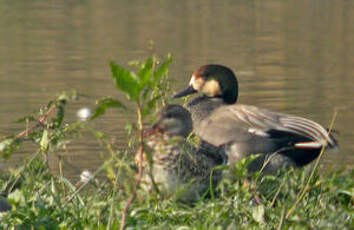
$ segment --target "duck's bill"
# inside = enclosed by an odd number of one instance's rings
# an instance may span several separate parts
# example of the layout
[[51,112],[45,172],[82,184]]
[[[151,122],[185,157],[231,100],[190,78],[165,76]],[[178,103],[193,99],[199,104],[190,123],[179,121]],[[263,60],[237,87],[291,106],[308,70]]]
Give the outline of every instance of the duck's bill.
[[178,98],[188,95],[198,92],[191,86],[189,86],[189,87],[182,91],[174,95],[173,98]]
[[163,133],[163,129],[159,126],[156,124],[151,127],[145,130],[143,136],[146,138],[152,136],[153,136],[159,133]]

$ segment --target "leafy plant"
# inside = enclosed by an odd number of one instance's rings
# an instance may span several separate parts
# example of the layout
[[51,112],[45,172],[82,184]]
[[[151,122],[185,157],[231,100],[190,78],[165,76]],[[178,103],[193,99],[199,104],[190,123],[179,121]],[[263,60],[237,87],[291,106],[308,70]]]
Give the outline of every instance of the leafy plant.
[[[143,122],[146,118],[146,117],[162,95],[158,90],[158,86],[161,78],[167,74],[168,66],[172,61],[170,54],[165,62],[158,66],[157,65],[157,58],[153,56],[149,58],[143,63],[135,63],[139,68],[137,73],[128,70],[112,62],[110,64],[113,80],[117,89],[125,94],[126,98],[135,104],[135,109],[137,117],[137,121],[136,130],[138,138],[138,147],[135,159],[137,164],[138,170],[134,189],[123,210],[122,211],[122,217],[120,225],[120,229],[124,229],[127,214],[130,206],[135,200],[142,176],[143,166],[142,164],[144,151],[143,134]],[[107,108],[117,108],[126,109],[127,107],[120,100],[108,97],[105,97],[97,102],[98,105],[92,118],[93,119],[102,115]]]
[[46,160],[49,149],[60,145],[62,138],[68,134],[68,127],[63,125],[64,112],[67,102],[76,100],[78,96],[76,92],[63,92],[58,94],[56,98],[48,103],[45,107],[41,108],[38,112],[17,120],[16,123],[26,123],[26,129],[18,134],[6,137],[0,142],[0,152],[3,158],[9,158],[14,152],[18,150],[25,141],[33,142],[39,146],[39,150],[45,159]]
[[[159,62],[155,56],[148,58],[144,63],[134,62],[133,64],[139,68],[137,73],[130,71],[119,65],[112,62],[110,64],[112,74],[112,78],[117,89],[124,94],[129,101],[134,103],[137,115],[143,118],[153,109],[156,104],[158,99],[162,97],[168,89],[164,88],[162,91],[159,87],[164,83],[160,80],[168,74],[168,67],[172,60],[171,55],[168,55],[167,60],[164,62],[158,65]],[[118,99],[110,97],[104,97],[96,102],[97,106],[94,113],[90,119],[95,119],[103,115],[107,108],[112,108],[127,109],[128,107]],[[139,119],[137,121],[139,124]]]

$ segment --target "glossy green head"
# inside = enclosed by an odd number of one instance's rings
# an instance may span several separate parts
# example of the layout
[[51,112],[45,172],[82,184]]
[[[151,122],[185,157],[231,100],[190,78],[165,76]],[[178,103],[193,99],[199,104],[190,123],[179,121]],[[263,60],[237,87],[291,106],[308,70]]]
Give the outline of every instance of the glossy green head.
[[196,92],[200,92],[204,94],[209,97],[222,97],[225,103],[232,104],[237,101],[238,93],[238,83],[235,75],[232,70],[227,67],[220,65],[209,64],[201,67],[196,71],[192,75],[189,85],[187,89],[175,95],[174,94],[174,98],[185,96]]

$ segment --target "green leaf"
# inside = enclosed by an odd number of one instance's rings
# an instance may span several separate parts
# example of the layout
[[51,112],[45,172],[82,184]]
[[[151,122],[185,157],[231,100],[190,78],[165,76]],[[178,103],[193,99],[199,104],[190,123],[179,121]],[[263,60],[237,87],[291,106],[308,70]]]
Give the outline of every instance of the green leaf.
[[42,136],[40,143],[40,147],[42,151],[46,151],[48,148],[49,144],[48,131],[46,130],[44,130]]
[[64,119],[65,111],[64,113],[64,108],[66,104],[67,103],[63,103],[63,101],[59,101],[57,105],[56,111],[57,109],[57,115],[55,119],[53,119],[53,124],[55,129],[56,128],[61,126]]
[[354,188],[352,188],[348,190],[339,190],[338,193],[340,194],[344,194],[349,196],[350,197],[354,197]]
[[153,76],[152,85],[154,86],[159,79],[163,76],[167,74],[168,70],[168,67],[172,61],[172,56],[169,54],[166,61],[163,63],[154,71]]
[[94,112],[94,113],[90,118],[90,120],[92,120],[104,114],[107,108],[113,108],[126,109],[126,108],[119,100],[108,97],[105,97],[95,103],[99,105],[97,107]]
[[139,84],[141,90],[142,89],[146,86],[150,79],[152,71],[153,63],[153,59],[149,57],[140,69],[138,73],[138,75],[140,80]]
[[114,80],[117,89],[118,89],[124,92],[128,98],[128,99],[132,99],[135,101],[139,100],[138,99],[139,93],[139,84],[136,76],[134,73],[127,70],[120,66],[115,64],[116,63],[111,62],[110,64],[111,66],[112,76]]
[[12,153],[16,151],[20,148],[21,140],[18,138],[14,138],[10,139],[5,139],[4,141],[0,142],[0,152],[2,155],[2,157],[6,159],[11,156]]

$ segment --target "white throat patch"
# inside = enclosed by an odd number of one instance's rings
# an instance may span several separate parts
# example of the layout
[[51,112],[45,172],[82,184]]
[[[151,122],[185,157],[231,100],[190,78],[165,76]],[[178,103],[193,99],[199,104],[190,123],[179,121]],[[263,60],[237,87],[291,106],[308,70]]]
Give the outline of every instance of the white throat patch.
[[200,78],[196,78],[194,74],[193,74],[190,81],[189,85],[193,87],[192,88],[198,91],[200,91],[203,87],[204,83],[205,83],[203,79],[199,77]]
[[214,79],[210,80],[209,80],[202,85],[201,91],[205,94],[210,97],[219,96],[221,95],[221,91],[219,83]]

